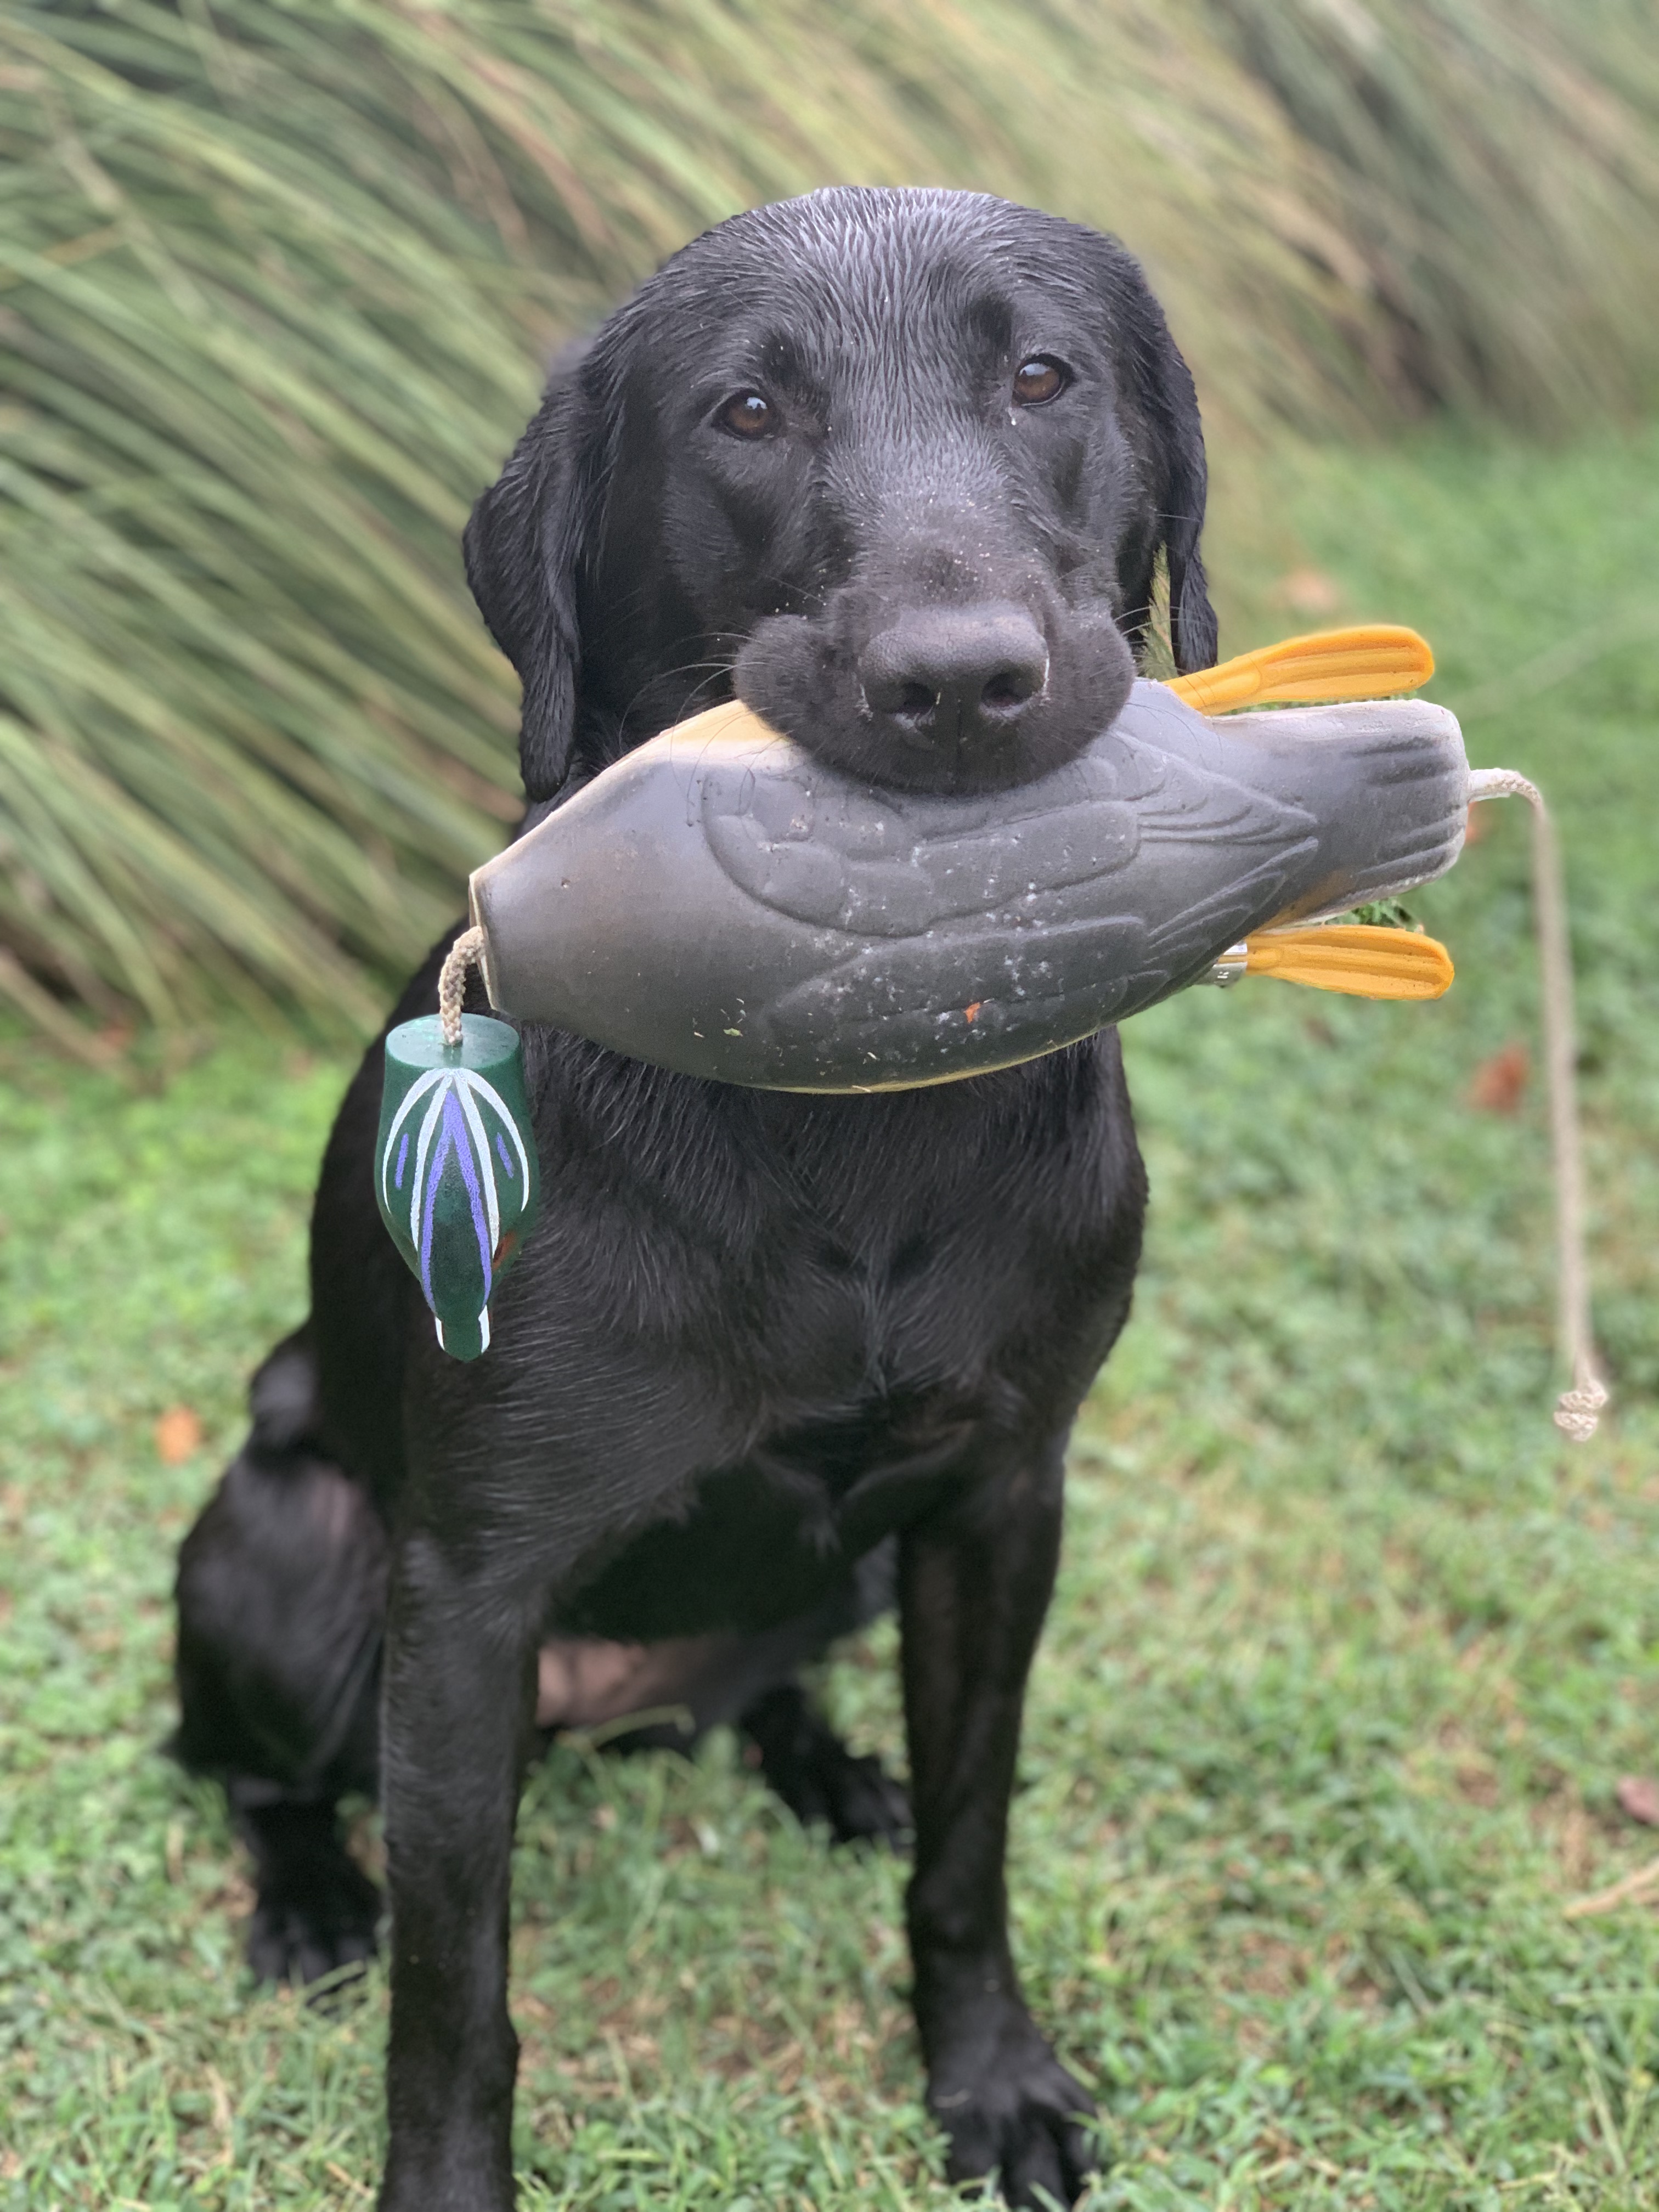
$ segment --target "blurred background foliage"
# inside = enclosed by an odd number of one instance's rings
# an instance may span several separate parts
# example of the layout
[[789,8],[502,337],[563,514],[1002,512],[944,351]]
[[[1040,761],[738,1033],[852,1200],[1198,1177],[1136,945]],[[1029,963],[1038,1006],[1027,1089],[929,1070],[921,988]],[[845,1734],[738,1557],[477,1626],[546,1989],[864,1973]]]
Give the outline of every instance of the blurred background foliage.
[[108,1052],[133,1022],[184,1023],[236,1000],[267,1023],[372,1029],[388,981],[459,909],[462,879],[516,818],[515,686],[466,599],[457,543],[465,515],[532,408],[546,356],[686,237],[744,205],[841,179],[973,184],[1115,229],[1144,258],[1197,374],[1225,491],[1222,542],[1242,574],[1267,460],[1297,436],[1355,435],[1439,409],[1557,434],[1598,415],[1639,413],[1659,387],[1659,14],[1650,0],[865,0],[830,9],[801,0],[121,0],[0,5],[0,992],[66,1046]]

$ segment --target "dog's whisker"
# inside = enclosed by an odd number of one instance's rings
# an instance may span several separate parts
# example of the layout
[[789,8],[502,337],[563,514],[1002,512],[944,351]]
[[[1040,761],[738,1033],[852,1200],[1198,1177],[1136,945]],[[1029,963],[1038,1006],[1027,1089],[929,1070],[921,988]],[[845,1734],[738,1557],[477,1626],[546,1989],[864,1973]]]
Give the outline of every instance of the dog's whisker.
[[675,677],[702,672],[702,680],[688,692],[674,720],[684,720],[699,692],[731,673],[731,663],[724,660],[681,662],[664,669],[637,689],[623,710],[619,721],[624,729],[647,693]]

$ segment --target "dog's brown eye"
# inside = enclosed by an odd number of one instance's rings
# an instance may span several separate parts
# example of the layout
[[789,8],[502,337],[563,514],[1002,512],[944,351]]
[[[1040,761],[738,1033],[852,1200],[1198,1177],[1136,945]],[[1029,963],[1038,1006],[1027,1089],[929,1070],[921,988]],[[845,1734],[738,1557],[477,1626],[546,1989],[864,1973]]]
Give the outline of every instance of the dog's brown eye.
[[1069,380],[1066,372],[1056,362],[1043,357],[1033,357],[1022,363],[1016,374],[1013,383],[1013,397],[1018,404],[1029,406],[1043,404],[1057,397]]
[[746,389],[728,399],[720,410],[717,419],[722,427],[740,436],[751,439],[768,434],[774,428],[775,410],[759,392]]

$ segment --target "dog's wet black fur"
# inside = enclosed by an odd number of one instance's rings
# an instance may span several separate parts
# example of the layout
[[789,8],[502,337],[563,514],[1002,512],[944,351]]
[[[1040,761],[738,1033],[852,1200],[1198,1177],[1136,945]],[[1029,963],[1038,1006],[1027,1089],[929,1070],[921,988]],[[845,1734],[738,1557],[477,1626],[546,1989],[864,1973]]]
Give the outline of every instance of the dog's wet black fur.
[[[182,1756],[225,1782],[258,1879],[250,1954],[261,1974],[308,1979],[366,1956],[379,1900],[340,1843],[337,1800],[376,1790],[384,1806],[392,1919],[387,2212],[500,2212],[513,2201],[509,2142],[515,2056],[506,1989],[509,1856],[520,1776],[538,1730],[674,1703],[742,1728],[787,1802],[842,1836],[915,1834],[908,1916],[928,2091],[957,2178],[996,2173],[1012,2203],[1075,2197],[1088,2166],[1087,2100],[1029,2017],[1009,1951],[1002,1860],[1025,1680],[1056,1565],[1066,1431],[1128,1310],[1145,1192],[1115,1036],[970,1082],[872,1098],[817,1098],[722,1088],[629,1061],[569,1034],[526,1030],[542,1172],[543,1219],[494,1304],[492,1350],[473,1364],[446,1359],[372,1196],[380,1049],[353,1081],[327,1149],[313,1220],[311,1317],[255,1377],[252,1435],[183,1548],[179,1582]],[[1018,783],[1079,750],[1124,696],[1164,553],[1180,665],[1209,664],[1215,635],[1198,552],[1206,470],[1193,385],[1136,264],[1114,241],[992,199],[934,192],[837,191],[737,218],[688,246],[555,373],[544,404],[466,533],[475,595],[524,682],[522,763],[532,821],[629,746],[735,689],[811,748],[875,781],[949,790]],[[800,1693],[797,1670],[892,1595],[900,1613],[910,1794],[840,1744]],[[435,952],[392,1019],[434,1006]]]

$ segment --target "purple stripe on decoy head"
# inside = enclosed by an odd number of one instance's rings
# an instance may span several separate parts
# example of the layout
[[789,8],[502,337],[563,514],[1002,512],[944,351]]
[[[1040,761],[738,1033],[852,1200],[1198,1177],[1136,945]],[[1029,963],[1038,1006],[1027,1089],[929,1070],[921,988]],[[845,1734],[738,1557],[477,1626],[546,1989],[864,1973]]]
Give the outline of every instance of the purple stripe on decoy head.
[[483,1281],[483,1299],[487,1303],[492,1288],[492,1261],[486,1208],[470,1137],[456,1091],[452,1087],[444,1103],[445,1133],[452,1138],[467,1193],[475,1231],[478,1243]]
[[483,1302],[487,1304],[492,1288],[493,1273],[485,1209],[469,1136],[454,1089],[451,1085],[444,1099],[439,1138],[427,1167],[419,1259],[421,1284],[429,1307],[435,1311],[430,1268],[436,1197],[447,1158],[454,1152],[467,1194],[481,1258]]
[[441,1121],[438,1140],[426,1164],[426,1183],[422,1212],[422,1235],[419,1255],[421,1285],[429,1307],[436,1311],[430,1273],[430,1265],[436,1199],[445,1161],[453,1141],[447,1121]]

